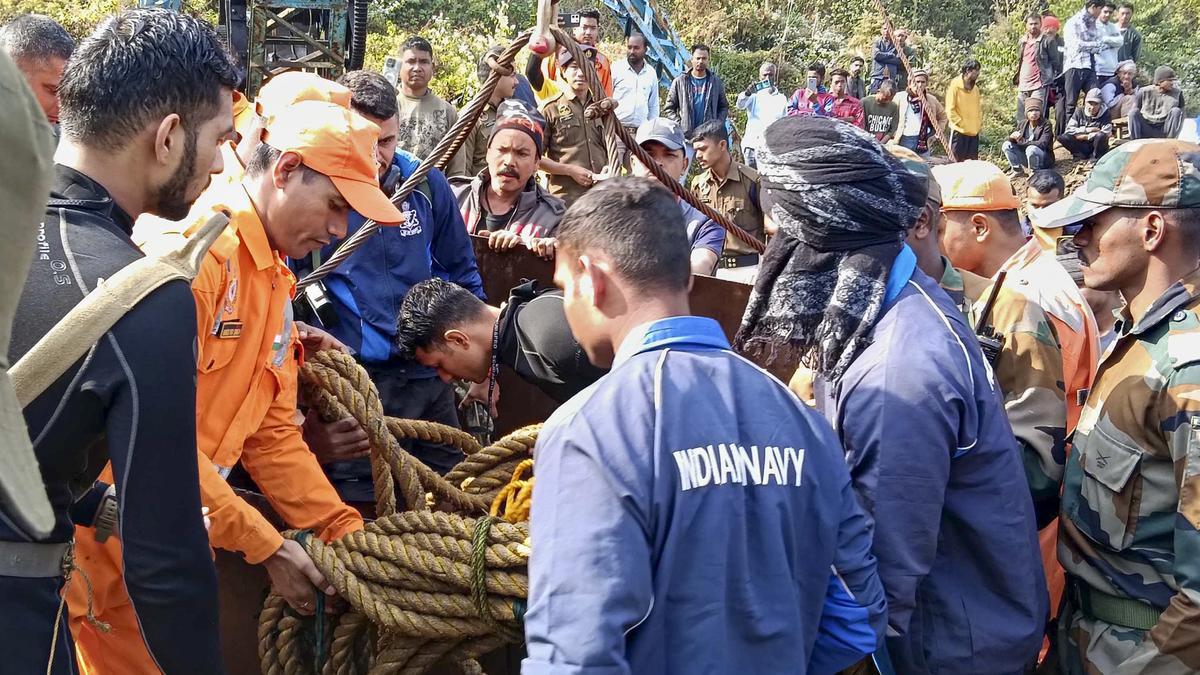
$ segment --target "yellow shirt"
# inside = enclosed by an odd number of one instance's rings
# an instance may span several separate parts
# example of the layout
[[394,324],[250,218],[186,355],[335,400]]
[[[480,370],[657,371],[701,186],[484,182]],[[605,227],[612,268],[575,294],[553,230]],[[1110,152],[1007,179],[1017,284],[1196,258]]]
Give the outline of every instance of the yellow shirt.
[[982,128],[982,116],[980,90],[977,85],[969,91],[965,88],[962,77],[953,78],[947,89],[946,96],[946,109],[950,128],[961,134],[971,136],[978,136]]

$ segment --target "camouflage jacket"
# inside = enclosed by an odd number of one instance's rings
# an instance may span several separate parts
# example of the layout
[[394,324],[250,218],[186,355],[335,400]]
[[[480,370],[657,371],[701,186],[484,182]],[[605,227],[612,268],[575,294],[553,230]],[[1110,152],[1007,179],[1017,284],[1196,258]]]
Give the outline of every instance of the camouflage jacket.
[[1200,390],[1200,272],[1195,272],[1167,290],[1133,326],[1127,313],[1117,325],[1117,340],[1106,354],[1075,431],[1071,456],[1066,464],[1058,554],[1064,569],[1083,583],[1103,593],[1142,601],[1164,611],[1152,630],[1145,632],[1090,620],[1082,627],[1079,671],[1170,674],[1200,672]]
[[[1063,376],[1063,358],[1056,330],[1043,307],[1026,292],[1027,285],[1006,282],[1001,288],[989,318],[989,324],[1004,341],[999,357],[994,365],[995,379],[1003,394],[1006,413],[1015,436],[1021,448],[1024,467],[1034,501],[1038,508],[1039,526],[1052,519],[1057,510],[1059,490],[1064,467],[1067,407]],[[940,284],[965,314],[972,328],[991,292],[992,280],[952,267],[944,257],[945,269]]]

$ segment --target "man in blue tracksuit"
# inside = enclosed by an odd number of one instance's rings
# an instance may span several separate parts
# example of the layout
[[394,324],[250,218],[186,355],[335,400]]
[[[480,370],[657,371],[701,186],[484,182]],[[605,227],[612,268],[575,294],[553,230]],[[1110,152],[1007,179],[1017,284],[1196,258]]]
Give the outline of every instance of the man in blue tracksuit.
[[[383,227],[324,280],[337,317],[326,329],[354,351],[378,388],[386,414],[397,417],[430,420],[458,427],[457,410],[452,389],[438,378],[435,371],[400,357],[395,346],[396,324],[399,308],[410,287],[435,276],[457,283],[484,300],[481,281],[471,245],[455,199],[442,172],[433,169],[427,180],[400,205],[405,221]],[[366,504],[374,500],[365,434],[350,419],[323,425],[314,414],[305,423],[306,440],[326,466],[330,478],[344,500]],[[381,127],[378,160],[387,170],[380,173],[388,194],[416,170],[420,160],[396,148],[397,112],[395,90],[379,73],[354,70],[338,80],[352,91],[351,105],[355,110]],[[461,460],[461,453],[453,449],[416,442],[412,454],[443,474]],[[363,216],[352,212],[347,232],[350,237],[364,222]],[[335,240],[320,250],[321,259],[328,258],[341,242]]]
[[562,406],[548,421],[537,444],[537,479],[533,495],[529,609],[524,622],[528,653],[521,670],[526,674],[834,673],[873,652],[883,637],[885,606],[864,516],[857,503],[836,438],[820,416],[802,405],[781,383],[732,351],[718,323],[688,314],[689,248],[678,207],[671,193],[646,178],[611,179],[588,192],[566,213],[557,230],[556,282],[563,288],[564,310],[572,330],[593,363],[613,370]]
[[897,674],[935,673],[1017,675],[1037,658],[1048,613],[1046,587],[1037,543],[1033,509],[1021,457],[1006,416],[1001,396],[975,336],[950,298],[916,266],[915,254],[904,243],[904,232],[924,210],[929,174],[907,170],[869,135],[848,124],[821,118],[791,117],[771,125],[758,155],[766,205],[778,232],[768,248],[736,343],[773,353],[793,352],[814,365],[818,406],[840,435],[856,494],[875,525],[873,548],[888,600],[887,654]]

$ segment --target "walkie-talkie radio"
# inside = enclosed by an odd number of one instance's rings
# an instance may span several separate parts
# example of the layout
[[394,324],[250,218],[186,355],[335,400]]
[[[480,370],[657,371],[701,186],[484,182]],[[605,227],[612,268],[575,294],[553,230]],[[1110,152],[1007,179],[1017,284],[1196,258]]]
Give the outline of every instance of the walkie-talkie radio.
[[992,311],[1008,272],[1002,269],[998,274],[995,282],[974,327],[974,331],[986,361],[994,366],[1003,347],[1004,341],[1004,336],[996,332],[989,322]]

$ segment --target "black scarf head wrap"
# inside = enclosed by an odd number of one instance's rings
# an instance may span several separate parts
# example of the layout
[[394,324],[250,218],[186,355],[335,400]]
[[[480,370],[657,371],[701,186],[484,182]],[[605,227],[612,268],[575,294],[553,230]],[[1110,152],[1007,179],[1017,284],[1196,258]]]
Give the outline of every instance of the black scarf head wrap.
[[735,344],[742,351],[767,356],[771,362],[780,357],[799,361],[835,382],[869,341],[869,334],[882,311],[887,278],[909,227],[918,218],[928,194],[927,178],[911,173],[866,132],[850,124],[822,117],[792,116],[773,123],[765,132],[765,145],[757,155],[764,196],[764,207],[780,229],[767,248]]

